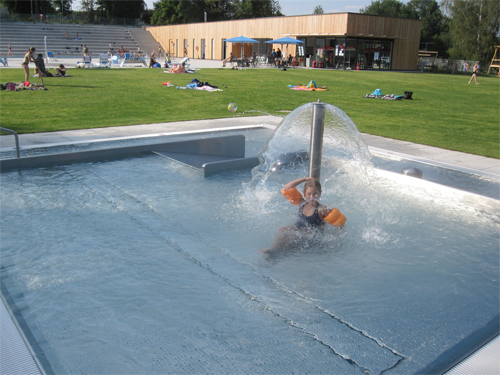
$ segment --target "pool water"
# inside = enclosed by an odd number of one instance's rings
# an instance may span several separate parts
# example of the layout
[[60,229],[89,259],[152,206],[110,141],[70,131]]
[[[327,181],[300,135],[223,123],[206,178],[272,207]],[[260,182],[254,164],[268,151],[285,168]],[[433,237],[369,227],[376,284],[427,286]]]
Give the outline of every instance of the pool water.
[[[278,228],[295,222],[296,209],[285,201],[277,190],[262,191],[263,197],[250,196],[244,184],[253,180],[250,171],[230,172],[204,179],[199,172],[156,155],[141,158],[1,173],[1,260],[2,280],[14,299],[56,373],[128,374],[145,373],[246,373],[411,374],[419,371],[469,335],[486,325],[499,312],[499,202],[454,190],[417,183],[410,176],[401,181],[369,168],[357,174],[326,171],[321,202],[338,207],[349,219],[343,229],[325,228],[322,235],[299,247],[267,257],[257,250],[269,247]],[[303,174],[303,166],[295,169],[279,171],[275,181],[288,181]]]

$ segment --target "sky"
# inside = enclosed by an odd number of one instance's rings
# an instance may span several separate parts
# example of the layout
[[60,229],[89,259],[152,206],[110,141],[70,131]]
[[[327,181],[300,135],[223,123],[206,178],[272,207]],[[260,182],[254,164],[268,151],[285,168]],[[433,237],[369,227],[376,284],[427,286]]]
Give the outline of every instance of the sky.
[[[300,0],[279,0],[281,7],[282,13],[287,16],[311,14],[313,13],[316,6],[321,5],[325,13],[335,13],[350,12],[357,13],[362,8],[369,6],[372,2],[372,0],[314,0],[310,1]],[[148,9],[154,9],[153,3],[159,0],[145,0]],[[79,10],[80,6],[80,0],[74,0],[72,9]]]

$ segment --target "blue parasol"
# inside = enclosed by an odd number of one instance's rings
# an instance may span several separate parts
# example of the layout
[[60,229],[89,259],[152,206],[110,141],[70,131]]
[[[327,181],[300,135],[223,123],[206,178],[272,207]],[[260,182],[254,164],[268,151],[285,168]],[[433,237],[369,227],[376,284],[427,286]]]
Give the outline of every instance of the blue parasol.
[[286,61],[288,53],[288,46],[289,44],[296,45],[304,43],[303,41],[289,37],[283,37],[285,38],[280,38],[275,40],[267,41],[264,43],[273,44],[281,44],[283,47],[283,44],[286,44],[287,48],[284,61]]
[[259,43],[259,41],[257,40],[242,36],[238,36],[240,37],[236,37],[224,40],[227,42],[234,43],[241,43],[241,56],[243,59],[243,45],[246,43]]
[[275,40],[267,41],[264,43],[275,44],[279,44],[283,45],[284,44],[291,44],[295,45],[299,44],[304,43],[303,41],[289,37],[283,37],[285,38],[280,38]]

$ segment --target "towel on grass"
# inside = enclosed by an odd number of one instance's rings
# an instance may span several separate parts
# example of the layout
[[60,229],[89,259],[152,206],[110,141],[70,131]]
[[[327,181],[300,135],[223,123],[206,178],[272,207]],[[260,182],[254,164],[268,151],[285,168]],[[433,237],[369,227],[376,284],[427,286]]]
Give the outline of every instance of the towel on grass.
[[26,81],[27,82],[15,83],[10,82],[5,84],[1,84],[1,89],[4,90],[9,91],[30,90],[47,90],[44,86],[39,86],[35,83],[31,83]]
[[306,85],[290,85],[286,86],[294,90],[303,91],[327,91],[327,90],[326,86],[318,86],[314,80],[312,80]]
[[210,87],[212,86],[202,86],[200,87],[176,87],[176,89],[184,89],[199,90],[213,92],[218,91],[222,91],[221,89]]
[[[184,74],[182,73],[175,73],[168,71],[163,71],[163,73],[176,74]],[[188,70],[184,73],[195,73],[195,71],[191,69],[189,70]]]

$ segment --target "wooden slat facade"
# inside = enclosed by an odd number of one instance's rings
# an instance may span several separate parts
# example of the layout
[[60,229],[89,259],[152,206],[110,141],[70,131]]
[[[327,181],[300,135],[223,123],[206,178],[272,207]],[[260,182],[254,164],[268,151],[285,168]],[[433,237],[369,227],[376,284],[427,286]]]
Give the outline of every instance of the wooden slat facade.
[[[330,36],[378,39],[394,41],[391,70],[417,70],[417,64],[421,27],[421,21],[350,13],[331,14],[264,18],[176,25],[148,27],[147,29],[166,52],[178,57],[184,57],[184,45],[187,45],[188,57],[193,58],[202,58],[202,39],[205,44],[205,59],[223,60],[223,40],[241,35],[255,39],[277,39],[285,36],[298,37],[326,37]],[[227,43],[227,55],[231,50],[236,56],[240,55],[240,45],[234,45]],[[296,51],[294,46],[289,46],[288,52],[295,56]],[[245,52],[251,51],[251,47],[246,47]],[[281,47],[276,44],[273,48]]]

